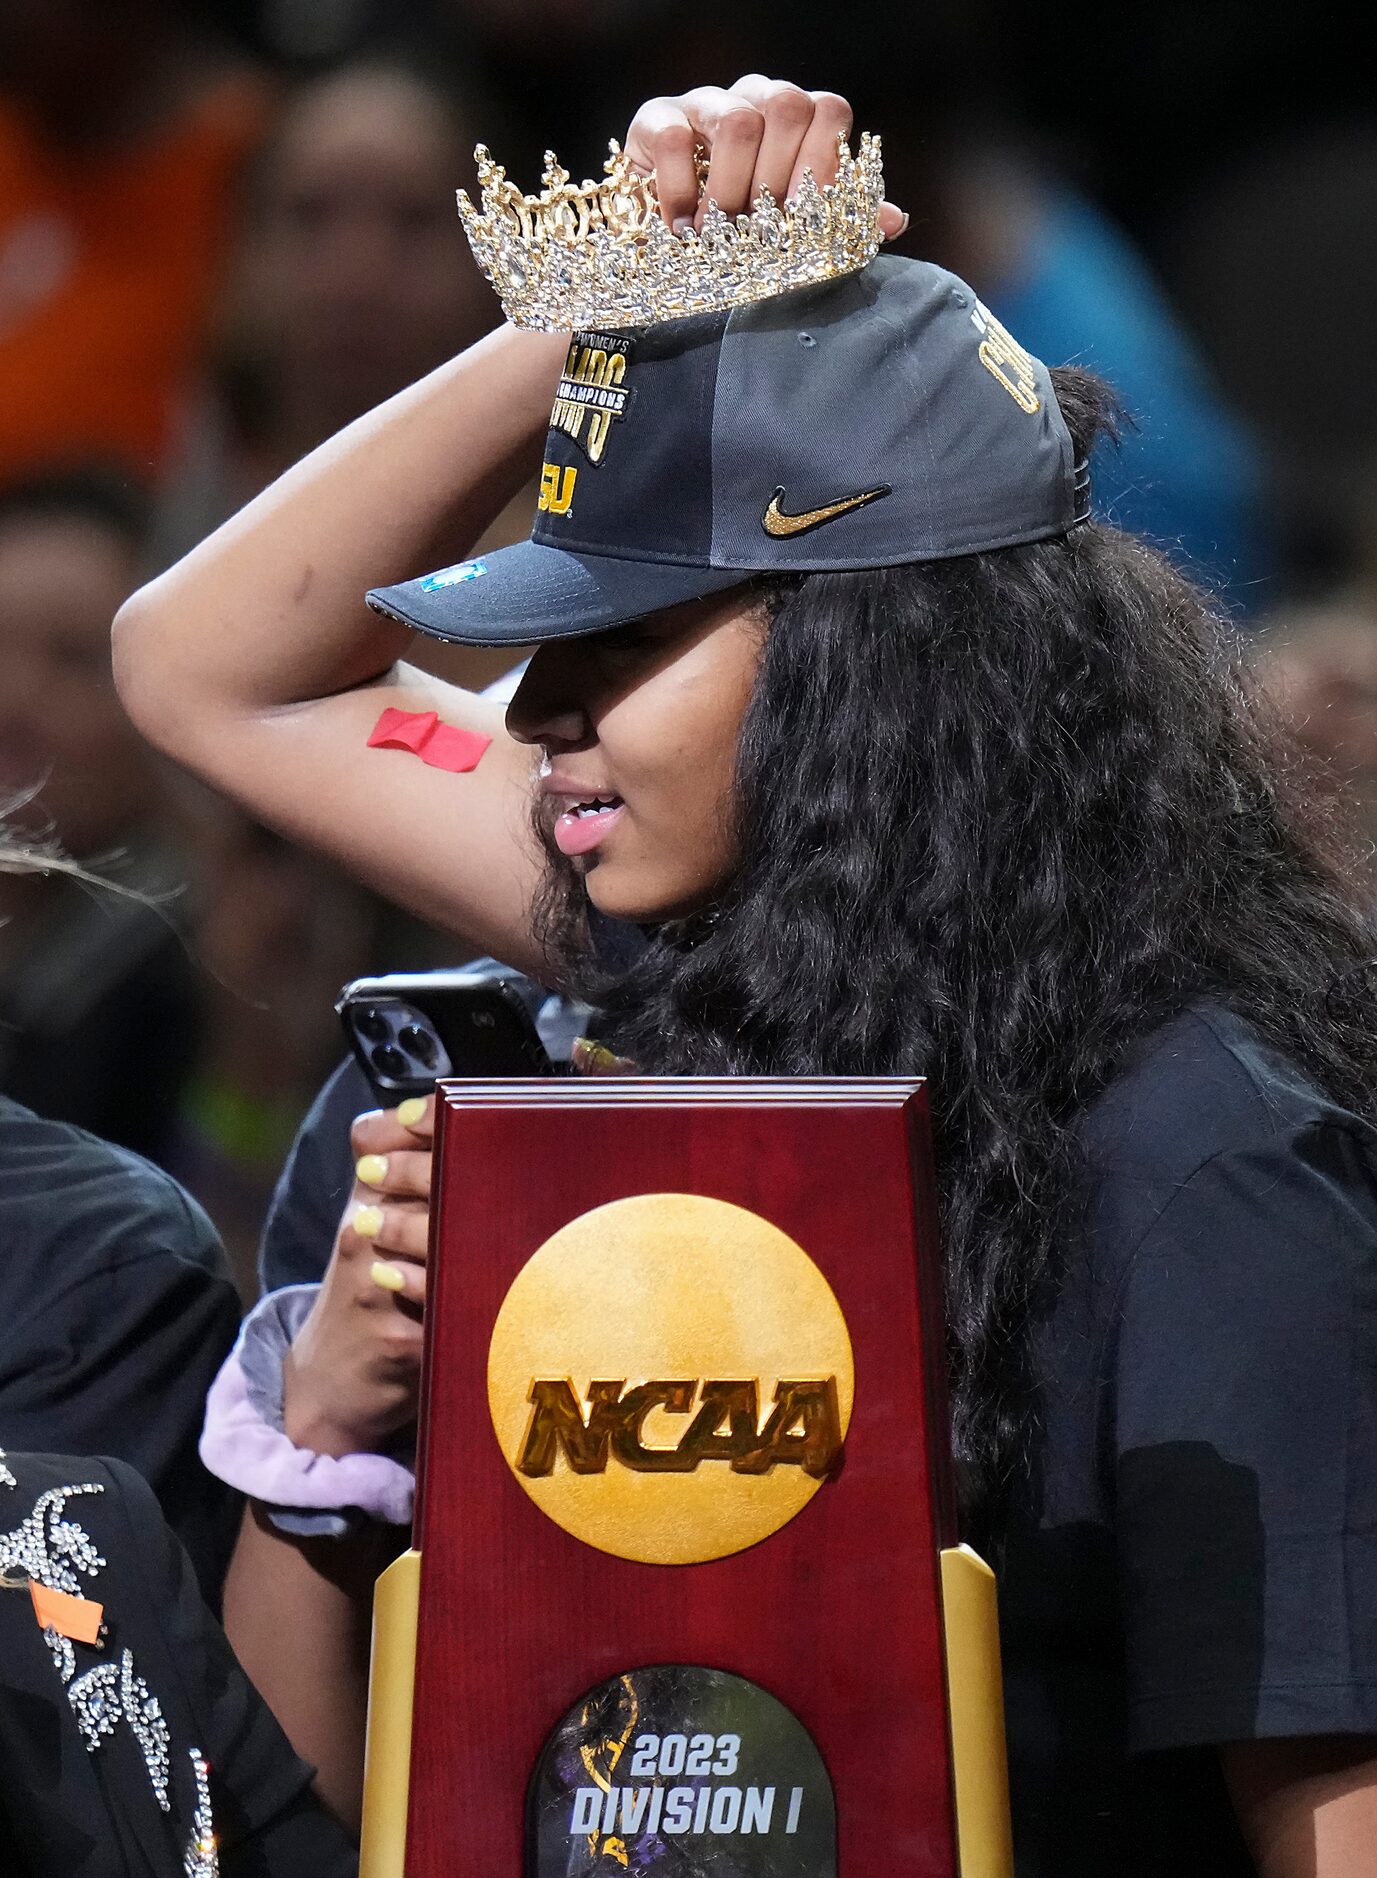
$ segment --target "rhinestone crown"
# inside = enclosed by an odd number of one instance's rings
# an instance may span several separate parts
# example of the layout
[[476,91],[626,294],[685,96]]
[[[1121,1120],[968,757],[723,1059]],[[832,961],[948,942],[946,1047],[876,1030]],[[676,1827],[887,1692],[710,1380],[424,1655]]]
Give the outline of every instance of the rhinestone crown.
[[880,246],[878,214],[883,194],[880,138],[866,133],[854,158],[845,139],[840,139],[836,180],[822,188],[806,169],[796,194],[782,208],[766,189],[756,198],[750,213],[730,218],[709,200],[700,230],[675,236],[660,215],[654,177],[640,174],[614,139],[602,180],[576,183],[548,152],[539,196],[523,196],[481,144],[475,151],[482,209],[459,191],[459,214],[476,259],[514,325],[545,330],[635,326],[740,305],[856,271],[874,258]]

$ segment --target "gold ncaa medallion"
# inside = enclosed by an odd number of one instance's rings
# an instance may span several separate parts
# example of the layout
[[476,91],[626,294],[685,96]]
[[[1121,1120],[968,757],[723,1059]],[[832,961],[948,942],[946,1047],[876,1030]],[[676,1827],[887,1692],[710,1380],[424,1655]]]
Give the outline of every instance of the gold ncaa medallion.
[[802,1248],[772,1223],[736,1205],[694,1194],[647,1194],[610,1202],[564,1225],[534,1253],[512,1283],[497,1317],[488,1354],[488,1399],[496,1437],[516,1479],[544,1513],[579,1540],[623,1559],[683,1565],[723,1557],[763,1540],[797,1515],[839,1464],[854,1399],[854,1359],[842,1310],[821,1271]]

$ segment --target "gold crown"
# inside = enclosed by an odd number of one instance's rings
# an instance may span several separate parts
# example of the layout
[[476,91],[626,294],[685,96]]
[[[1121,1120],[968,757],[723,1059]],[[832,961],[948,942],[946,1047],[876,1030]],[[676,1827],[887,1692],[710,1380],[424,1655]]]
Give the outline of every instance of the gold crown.
[[858,270],[875,257],[880,244],[878,213],[883,197],[880,139],[866,133],[854,158],[845,139],[840,139],[836,180],[821,189],[806,169],[796,195],[781,208],[767,189],[758,194],[750,213],[730,218],[709,200],[701,231],[675,235],[660,215],[654,177],[640,174],[614,139],[601,181],[577,184],[548,152],[540,196],[523,196],[481,144],[475,152],[481,195],[481,211],[461,189],[458,211],[475,257],[514,325],[545,330],[633,326],[741,305]]

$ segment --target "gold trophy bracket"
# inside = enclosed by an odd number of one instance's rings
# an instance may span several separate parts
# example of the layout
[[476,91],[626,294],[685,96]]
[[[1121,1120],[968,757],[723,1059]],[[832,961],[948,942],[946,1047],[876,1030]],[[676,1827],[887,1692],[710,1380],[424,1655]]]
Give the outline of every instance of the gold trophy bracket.
[[365,1753],[364,1801],[358,1878],[404,1878],[420,1585],[421,1552],[413,1549],[402,1554],[381,1575],[376,1584],[370,1666],[370,1697]]
[[995,1576],[991,1569],[965,1544],[940,1551],[940,1564],[951,1755],[960,1878],[1014,1878]]

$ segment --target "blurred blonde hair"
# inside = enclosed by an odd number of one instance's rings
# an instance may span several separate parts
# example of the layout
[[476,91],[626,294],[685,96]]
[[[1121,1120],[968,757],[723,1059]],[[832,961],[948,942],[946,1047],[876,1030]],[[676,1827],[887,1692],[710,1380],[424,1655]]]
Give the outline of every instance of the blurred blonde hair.
[[0,874],[62,873],[92,886],[127,895],[130,890],[88,870],[65,854],[52,836],[22,830],[13,825],[12,817],[35,798],[37,788],[0,800]]

